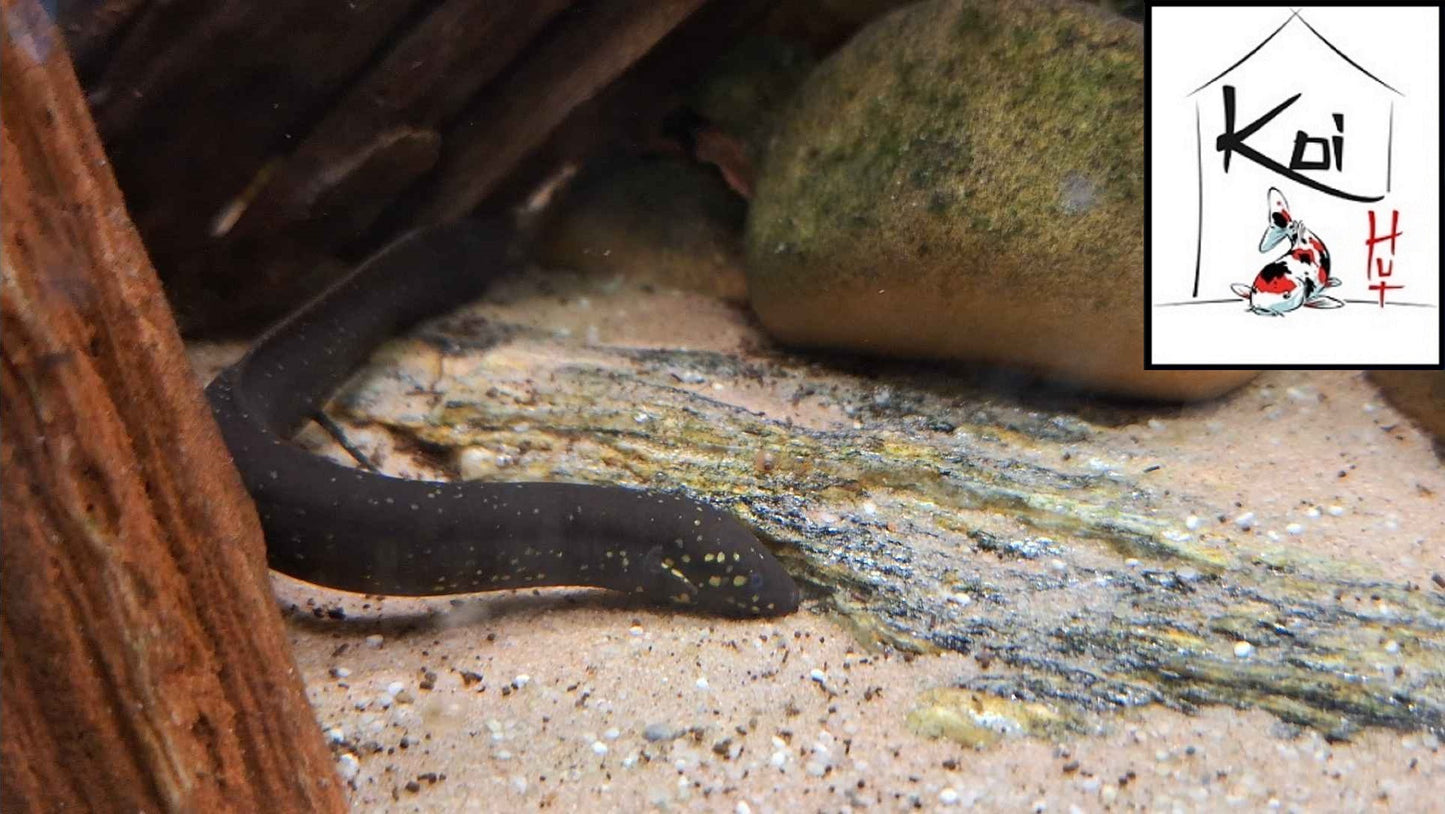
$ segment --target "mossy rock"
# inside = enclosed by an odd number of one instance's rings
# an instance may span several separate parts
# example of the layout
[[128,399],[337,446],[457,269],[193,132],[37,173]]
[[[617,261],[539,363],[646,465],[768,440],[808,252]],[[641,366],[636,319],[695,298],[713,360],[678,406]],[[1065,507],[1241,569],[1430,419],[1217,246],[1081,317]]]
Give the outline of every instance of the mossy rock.
[[741,303],[746,300],[741,241],[745,202],[729,190],[717,171],[671,158],[612,157],[588,167],[553,213],[533,252],[541,264],[601,276],[623,275],[637,281],[701,293]]
[[1243,371],[1144,371],[1143,366],[1143,35],[1140,25],[1095,6],[1052,0],[931,0],[890,13],[871,24],[820,66],[800,89],[768,152],[749,216],[747,240],[749,297],[764,325],[783,342],[887,354],[994,362],[1030,368],[1101,391],[1161,398],[1202,398],[1222,393],[1253,376]]

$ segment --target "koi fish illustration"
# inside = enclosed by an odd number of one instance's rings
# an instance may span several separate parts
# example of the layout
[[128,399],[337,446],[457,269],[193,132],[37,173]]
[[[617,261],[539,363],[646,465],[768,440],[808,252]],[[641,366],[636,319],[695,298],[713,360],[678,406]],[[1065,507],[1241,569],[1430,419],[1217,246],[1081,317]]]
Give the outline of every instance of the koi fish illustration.
[[1330,275],[1330,255],[1323,241],[1305,226],[1304,222],[1293,217],[1286,199],[1278,189],[1271,187],[1268,192],[1268,224],[1259,244],[1259,252],[1267,252],[1286,239],[1290,242],[1284,254],[1261,269],[1250,286],[1237,283],[1230,286],[1234,294],[1246,300],[1252,313],[1269,316],[1281,316],[1300,307],[1331,309],[1343,307],[1344,303],[1337,298],[1325,295],[1326,290],[1342,284],[1339,279]]

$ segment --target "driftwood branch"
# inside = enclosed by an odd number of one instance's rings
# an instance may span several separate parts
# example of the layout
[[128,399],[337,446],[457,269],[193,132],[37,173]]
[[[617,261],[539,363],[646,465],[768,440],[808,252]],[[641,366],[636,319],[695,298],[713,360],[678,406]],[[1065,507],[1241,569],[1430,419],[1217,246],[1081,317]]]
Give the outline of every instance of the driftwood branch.
[[[504,174],[544,142],[548,135],[574,111],[616,79],[699,7],[705,0],[662,0],[646,4],[600,4],[568,19],[566,29],[558,32],[512,76],[510,82],[471,104],[448,135],[449,149],[444,151],[437,184],[417,220],[422,222],[460,217],[475,208],[503,179]],[[606,32],[609,48],[595,48],[599,32]]]
[[[411,225],[463,215],[502,191],[515,196],[547,171],[537,161],[575,158],[615,136],[611,125],[629,117],[600,109],[659,97],[609,92],[625,76],[633,88],[683,87],[744,23],[760,20],[767,3],[694,0],[498,3],[475,0],[387,0],[358,4],[337,0],[280,7],[232,0],[200,0],[194,3],[149,3],[140,10],[116,4],[113,17],[128,11],[132,19],[122,30],[97,11],[67,21],[67,30],[97,56],[89,97],[127,199],[186,332],[227,332],[255,328],[328,282],[356,249],[378,245]],[[652,76],[639,84],[635,75],[649,56],[664,49],[684,58],[650,62]],[[105,29],[105,48],[89,45],[93,29]]]
[[292,661],[267,578],[259,524],[228,459],[183,353],[182,345],[141,242],[128,219],[59,35],[35,0],[1,0],[0,84],[3,250],[0,320],[5,339],[0,368],[0,464],[4,471],[0,578],[3,582],[3,802],[3,810],[152,811],[340,811],[342,793]]

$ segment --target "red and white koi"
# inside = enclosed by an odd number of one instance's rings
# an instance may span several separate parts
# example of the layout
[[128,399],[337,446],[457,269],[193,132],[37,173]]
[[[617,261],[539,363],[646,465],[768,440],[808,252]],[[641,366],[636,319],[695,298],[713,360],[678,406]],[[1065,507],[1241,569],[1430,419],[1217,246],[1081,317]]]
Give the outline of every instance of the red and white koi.
[[1270,316],[1281,316],[1300,307],[1332,309],[1342,307],[1344,303],[1337,298],[1325,295],[1326,290],[1340,285],[1341,281],[1330,274],[1330,255],[1323,241],[1301,221],[1292,216],[1287,201],[1277,188],[1270,188],[1268,195],[1268,224],[1259,244],[1260,253],[1269,251],[1287,238],[1290,244],[1284,254],[1261,269],[1251,285],[1233,284],[1229,287],[1238,296],[1247,300],[1252,313]]

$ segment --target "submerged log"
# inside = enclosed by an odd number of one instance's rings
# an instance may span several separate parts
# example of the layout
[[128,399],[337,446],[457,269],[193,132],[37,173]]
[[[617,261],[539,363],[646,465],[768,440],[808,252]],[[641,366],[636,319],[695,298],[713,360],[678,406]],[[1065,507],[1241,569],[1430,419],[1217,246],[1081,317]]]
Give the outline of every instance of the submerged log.
[[[760,20],[767,3],[699,0],[498,3],[475,0],[383,0],[361,4],[340,0],[280,7],[241,0],[204,0],[74,11],[67,29],[97,62],[89,96],[126,196],[186,334],[240,333],[259,327],[335,278],[343,262],[414,225],[464,215],[485,199],[497,208],[514,204],[558,163],[573,160],[614,137],[615,125],[659,113],[651,103],[688,84],[741,26]],[[610,93],[621,78],[651,93]],[[135,18],[122,32],[109,21],[124,12]],[[644,64],[654,51],[665,49],[675,57]]]
[[341,811],[344,798],[293,663],[269,586],[260,529],[197,387],[147,255],[127,215],[56,28],[34,0],[0,0],[0,99],[5,177],[0,193],[4,269],[0,277],[0,329],[4,332],[0,436],[3,614],[3,802],[5,811]]

